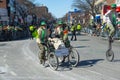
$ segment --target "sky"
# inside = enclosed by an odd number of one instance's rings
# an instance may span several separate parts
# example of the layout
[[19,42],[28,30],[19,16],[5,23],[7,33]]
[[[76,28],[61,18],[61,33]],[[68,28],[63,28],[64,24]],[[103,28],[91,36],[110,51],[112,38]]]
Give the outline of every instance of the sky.
[[35,0],[35,4],[36,3],[40,5],[43,4],[43,5],[48,7],[50,13],[51,12],[53,15],[54,16],[57,18],[63,17],[67,12],[75,10],[72,8],[72,6],[73,0]]

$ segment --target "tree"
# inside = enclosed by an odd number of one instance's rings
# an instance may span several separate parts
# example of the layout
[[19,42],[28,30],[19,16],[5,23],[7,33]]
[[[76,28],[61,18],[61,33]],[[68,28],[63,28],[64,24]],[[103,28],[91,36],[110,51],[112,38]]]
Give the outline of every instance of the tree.
[[82,11],[88,12],[93,16],[94,20],[95,18],[96,13],[99,13],[99,9],[98,11],[99,7],[94,5],[96,4],[94,3],[98,0],[76,0],[74,1],[72,6],[76,8],[83,10]]

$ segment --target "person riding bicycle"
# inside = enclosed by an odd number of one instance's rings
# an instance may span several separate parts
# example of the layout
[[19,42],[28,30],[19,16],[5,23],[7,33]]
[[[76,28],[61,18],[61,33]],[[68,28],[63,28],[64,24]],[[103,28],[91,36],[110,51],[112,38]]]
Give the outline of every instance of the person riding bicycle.
[[38,44],[40,51],[41,49],[39,58],[40,60],[40,65],[41,63],[42,65],[43,61],[47,60],[45,58],[45,45],[47,44],[45,44],[48,39],[47,27],[46,29],[47,26],[45,22],[43,20],[40,25],[40,26],[37,31],[38,33],[38,39],[37,37],[36,41]]
[[105,22],[107,25],[107,27],[109,31],[109,41],[113,42],[112,36],[113,37],[115,33],[115,28],[116,30],[115,26],[116,28],[116,19],[117,17],[116,6],[117,8],[116,4],[112,4],[111,6],[111,10],[108,11],[105,15]]
[[58,24],[55,29],[55,35],[56,37],[61,39],[61,41],[62,39],[64,43],[67,48],[70,47],[70,43],[68,37],[68,28],[66,24],[61,21],[59,21]]
[[[55,29],[55,33],[56,37],[61,38],[59,39],[63,40],[65,47],[68,48],[70,47],[70,42],[68,38],[68,29],[67,25],[65,25],[62,21],[59,21],[57,27]],[[64,62],[66,57],[64,56],[62,63]],[[64,26],[62,25],[64,24]]]
[[54,32],[55,32],[55,37],[62,39],[63,35],[63,25],[62,21],[58,21],[57,27],[56,25]]

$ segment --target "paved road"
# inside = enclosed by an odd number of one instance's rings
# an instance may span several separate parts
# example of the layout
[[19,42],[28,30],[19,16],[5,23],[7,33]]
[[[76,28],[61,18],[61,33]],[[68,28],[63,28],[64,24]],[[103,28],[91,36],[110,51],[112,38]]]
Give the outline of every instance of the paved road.
[[103,39],[98,37],[94,37],[83,35],[79,36],[77,41],[71,41],[71,44],[79,51],[80,55],[80,61],[78,65],[78,67],[74,68],[62,67],[57,71],[52,71],[49,67],[45,68],[40,65],[39,62],[37,55],[38,51],[39,50],[35,41],[36,40],[24,40],[18,41],[4,42],[0,42],[0,80],[120,80],[120,42],[115,41],[113,44],[113,50],[115,54],[115,59],[113,62],[109,62],[106,60],[105,53],[108,47],[107,45],[108,45],[107,41]]

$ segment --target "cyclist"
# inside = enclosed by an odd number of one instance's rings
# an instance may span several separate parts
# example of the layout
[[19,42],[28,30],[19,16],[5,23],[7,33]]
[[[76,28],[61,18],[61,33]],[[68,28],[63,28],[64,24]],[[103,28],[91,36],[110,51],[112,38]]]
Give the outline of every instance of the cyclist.
[[108,11],[105,15],[105,23],[107,23],[107,27],[109,31],[109,39],[112,43],[113,41],[112,37],[113,37],[115,33],[116,21],[116,16],[117,18],[116,6],[117,8],[116,4],[112,4],[111,6],[111,10]]
[[46,23],[43,21],[42,21],[40,25],[40,26],[37,31],[38,33],[38,38],[36,39],[36,43],[37,42],[40,49],[40,51],[41,49],[39,58],[40,60],[40,64],[41,64],[46,60],[45,57],[45,44],[48,38],[47,27]]
[[62,39],[63,35],[63,25],[62,21],[58,21],[58,23],[56,27],[55,28],[55,37]]
[[64,26],[63,33],[63,38],[62,38],[65,45],[65,47],[69,48],[70,46],[70,42],[68,36],[68,32],[69,32],[67,24],[63,23],[64,24],[63,28]]
[[[117,26],[116,31],[116,37],[118,38],[120,34],[120,13],[119,11],[118,14],[117,18],[117,22],[116,26],[117,24],[116,28]],[[120,9],[118,10],[120,11]]]
[[[56,37],[57,37],[63,40],[63,41],[65,45],[65,47],[69,48],[70,46],[70,42],[68,38],[68,28],[66,24],[61,21],[59,21],[57,27],[56,26],[55,31]],[[64,56],[62,62],[62,64],[65,60],[66,56]],[[63,26],[63,24],[64,24],[64,25]]]
[[70,47],[70,43],[68,37],[68,29],[67,24],[66,24],[61,21],[59,21],[57,27],[55,29],[55,36],[61,39],[61,41],[62,39],[66,47]]

